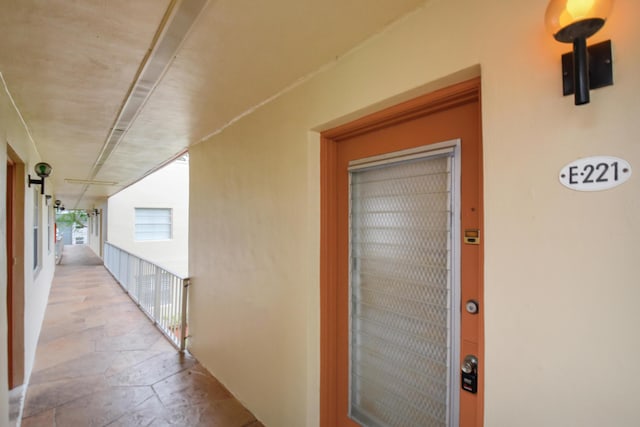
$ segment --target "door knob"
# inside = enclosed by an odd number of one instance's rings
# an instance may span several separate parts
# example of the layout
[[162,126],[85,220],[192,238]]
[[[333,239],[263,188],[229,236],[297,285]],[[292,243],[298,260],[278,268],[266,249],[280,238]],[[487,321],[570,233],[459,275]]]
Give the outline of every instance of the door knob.
[[462,372],[466,373],[468,374],[477,372],[478,359],[473,355],[467,355],[464,359],[461,368]]
[[477,376],[478,360],[476,356],[472,355],[467,355],[463,360],[461,367],[462,374],[461,377],[461,383],[462,389],[471,393],[477,393]]

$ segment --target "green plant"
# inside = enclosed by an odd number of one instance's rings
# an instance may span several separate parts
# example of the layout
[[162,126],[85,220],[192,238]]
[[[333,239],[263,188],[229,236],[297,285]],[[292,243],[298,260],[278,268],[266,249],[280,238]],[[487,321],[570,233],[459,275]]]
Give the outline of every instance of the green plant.
[[166,322],[167,326],[171,329],[178,329],[181,325],[181,316],[175,315],[171,316],[163,317],[163,321]]
[[76,229],[85,227],[88,220],[88,216],[85,210],[71,210],[66,212],[62,213],[56,215],[56,223],[60,225],[65,225],[69,227],[75,226]]

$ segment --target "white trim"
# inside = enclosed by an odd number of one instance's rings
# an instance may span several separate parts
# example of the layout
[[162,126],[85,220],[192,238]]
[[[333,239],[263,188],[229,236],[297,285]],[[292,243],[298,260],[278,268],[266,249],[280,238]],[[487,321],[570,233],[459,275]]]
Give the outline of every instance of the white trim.
[[451,260],[452,264],[451,273],[450,318],[450,334],[449,341],[451,345],[449,360],[451,364],[449,371],[449,403],[448,426],[453,427],[459,427],[460,401],[460,365],[461,329],[461,213],[461,139],[455,140],[454,152],[451,161],[451,190],[452,200],[451,221],[452,225],[451,240]]
[[2,72],[0,72],[0,80],[11,103],[22,124],[27,135],[38,158],[41,157],[34,139],[26,122],[12,95],[4,78]]
[[423,158],[433,156],[440,154],[445,154],[453,152],[460,143],[460,139],[455,139],[419,147],[369,157],[350,161],[348,169],[350,171],[388,164],[403,161]]

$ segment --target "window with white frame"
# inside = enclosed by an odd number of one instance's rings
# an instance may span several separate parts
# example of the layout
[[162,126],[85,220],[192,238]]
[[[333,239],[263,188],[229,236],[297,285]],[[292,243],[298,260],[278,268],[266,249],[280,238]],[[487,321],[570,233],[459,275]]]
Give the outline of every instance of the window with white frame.
[[41,206],[41,196],[39,191],[35,190],[33,192],[34,196],[33,205],[33,269],[34,271],[38,269],[40,264],[40,234],[40,220],[41,216],[40,212]]
[[47,249],[49,254],[51,253],[52,241],[53,236],[52,225],[54,223],[53,216],[53,209],[49,206],[47,206]]
[[135,208],[135,241],[142,241],[167,240],[172,239],[172,210],[169,208]]

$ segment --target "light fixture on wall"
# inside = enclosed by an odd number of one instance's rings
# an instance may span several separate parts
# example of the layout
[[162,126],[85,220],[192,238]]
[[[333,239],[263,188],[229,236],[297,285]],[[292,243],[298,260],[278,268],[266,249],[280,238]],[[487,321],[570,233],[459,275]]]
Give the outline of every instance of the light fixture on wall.
[[93,213],[93,215],[97,216],[101,214],[100,213],[98,209],[96,208],[94,208]]
[[65,208],[64,207],[59,199],[56,199],[54,203],[54,204],[56,211],[64,211]]
[[31,187],[32,184],[41,186],[41,195],[44,195],[45,191],[45,179],[50,175],[52,171],[52,167],[48,163],[40,162],[35,165],[34,169],[36,173],[41,179],[32,179],[29,173],[28,178],[28,187]]
[[545,18],[547,27],[557,41],[573,44],[573,52],[563,55],[562,59],[563,77],[563,95],[575,94],[575,105],[581,105],[589,103],[590,99],[589,90],[613,84],[612,71],[612,57],[610,40],[591,46],[587,48],[586,39],[596,33],[605,23],[611,9],[613,0],[551,0],[547,7]]

